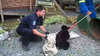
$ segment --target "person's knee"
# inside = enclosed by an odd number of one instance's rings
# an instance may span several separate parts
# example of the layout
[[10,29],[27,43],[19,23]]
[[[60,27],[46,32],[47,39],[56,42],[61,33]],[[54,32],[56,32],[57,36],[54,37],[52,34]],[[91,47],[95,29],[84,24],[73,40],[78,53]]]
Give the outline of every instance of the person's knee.
[[21,34],[21,33],[19,29],[16,29],[16,31],[20,36]]
[[31,37],[33,33],[31,29],[22,29],[21,31],[22,35],[27,37]]

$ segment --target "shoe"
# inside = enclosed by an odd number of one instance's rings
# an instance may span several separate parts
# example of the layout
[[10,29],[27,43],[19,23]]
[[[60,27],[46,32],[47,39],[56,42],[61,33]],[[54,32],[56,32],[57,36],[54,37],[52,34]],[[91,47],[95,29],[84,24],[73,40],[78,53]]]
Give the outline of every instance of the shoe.
[[28,46],[26,46],[23,44],[22,43],[22,47],[25,51],[29,51],[29,50]]
[[20,37],[19,40],[20,43],[22,41],[22,37]]
[[88,34],[86,32],[82,32],[83,36],[84,35]]
[[81,33],[84,35],[88,34],[85,32],[87,31],[85,31],[82,29],[80,29]]

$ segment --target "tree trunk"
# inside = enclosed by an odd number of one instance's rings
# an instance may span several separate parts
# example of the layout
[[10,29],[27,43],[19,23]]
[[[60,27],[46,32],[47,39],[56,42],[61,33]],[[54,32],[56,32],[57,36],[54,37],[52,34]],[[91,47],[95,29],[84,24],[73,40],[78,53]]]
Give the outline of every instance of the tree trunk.
[[58,4],[55,0],[53,0],[58,9],[59,9],[64,16],[69,22],[70,20],[67,16],[66,14]]

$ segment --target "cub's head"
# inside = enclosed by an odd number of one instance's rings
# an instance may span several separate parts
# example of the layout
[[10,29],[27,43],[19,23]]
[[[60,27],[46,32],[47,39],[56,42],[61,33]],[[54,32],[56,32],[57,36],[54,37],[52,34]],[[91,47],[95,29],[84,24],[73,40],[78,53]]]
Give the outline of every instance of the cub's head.
[[66,26],[67,25],[63,25],[61,28],[62,30],[67,29],[71,28]]

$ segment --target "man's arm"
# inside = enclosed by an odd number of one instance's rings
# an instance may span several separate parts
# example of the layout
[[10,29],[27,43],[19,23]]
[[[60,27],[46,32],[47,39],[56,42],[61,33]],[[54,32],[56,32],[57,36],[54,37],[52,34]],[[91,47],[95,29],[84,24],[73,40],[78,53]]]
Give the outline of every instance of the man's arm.
[[92,13],[90,12],[85,4],[85,0],[79,0],[79,3],[81,12],[84,12],[89,15]]
[[41,33],[35,29],[31,30],[33,31],[33,33],[37,35],[42,37],[46,37],[47,36]]
[[40,27],[45,33],[46,31],[46,30],[42,24]]

